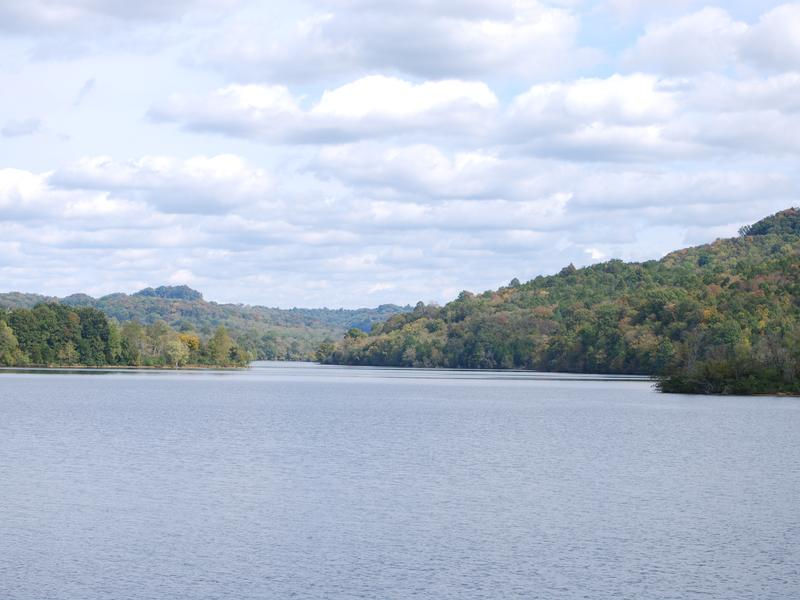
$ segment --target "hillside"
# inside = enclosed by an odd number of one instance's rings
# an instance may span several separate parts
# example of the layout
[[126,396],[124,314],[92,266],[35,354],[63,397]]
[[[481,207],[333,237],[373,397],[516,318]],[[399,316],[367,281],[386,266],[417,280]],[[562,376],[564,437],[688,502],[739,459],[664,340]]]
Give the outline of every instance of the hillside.
[[0,308],[31,308],[42,302],[57,303],[76,308],[83,307],[96,308],[119,322],[134,321],[149,324],[162,320],[175,329],[182,331],[197,331],[200,335],[208,336],[219,326],[224,326],[243,348],[259,359],[299,360],[312,358],[315,349],[326,339],[338,339],[348,330],[352,328],[368,331],[373,325],[411,308],[392,305],[358,309],[286,309],[217,303],[204,300],[201,293],[186,286],[163,286],[156,288],[146,288],[133,294],[115,293],[97,299],[82,293],[60,298],[15,292],[0,294]]
[[538,277],[523,284],[514,279],[508,286],[478,294],[462,292],[457,299],[442,307],[419,305],[411,313],[396,315],[367,334],[353,330],[338,344],[323,344],[316,357],[324,363],[430,367],[511,368],[591,373],[659,375],[659,386],[665,391],[708,393],[800,393],[800,210],[789,209],[742,229],[740,237],[674,252],[657,261],[629,264],[616,259],[577,270],[571,264],[556,275]]

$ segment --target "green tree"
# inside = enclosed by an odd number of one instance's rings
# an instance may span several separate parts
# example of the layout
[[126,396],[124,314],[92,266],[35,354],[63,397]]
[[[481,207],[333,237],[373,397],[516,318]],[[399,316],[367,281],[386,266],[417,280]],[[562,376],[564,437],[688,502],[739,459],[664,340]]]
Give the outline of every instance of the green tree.
[[219,326],[208,343],[208,353],[211,360],[212,364],[222,366],[227,366],[232,363],[231,350],[236,346],[224,326]]
[[59,350],[57,357],[60,364],[67,365],[75,365],[80,363],[80,356],[78,350],[72,342],[66,342]]
[[0,321],[0,364],[6,366],[18,366],[27,362],[27,358],[21,351],[19,347],[18,341],[13,331],[5,321]]
[[189,358],[190,354],[190,348],[177,336],[173,336],[165,343],[165,353],[170,365],[176,368],[180,366],[185,365]]
[[135,321],[127,321],[122,325],[120,333],[121,337],[121,350],[120,359],[123,365],[137,366],[145,364],[146,355],[148,350],[148,342],[145,329],[141,324]]

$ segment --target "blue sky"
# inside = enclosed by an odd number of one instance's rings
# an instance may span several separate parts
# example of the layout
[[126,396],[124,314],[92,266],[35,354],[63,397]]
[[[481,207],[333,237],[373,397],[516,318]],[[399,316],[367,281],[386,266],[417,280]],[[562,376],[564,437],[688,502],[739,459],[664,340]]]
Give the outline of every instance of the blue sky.
[[357,306],[450,299],[463,289],[478,291],[556,271],[569,262],[582,265],[612,258],[648,260],[680,247],[734,234],[739,226],[797,203],[800,137],[800,3],[613,0],[405,0],[342,0],[278,3],[237,0],[72,0],[0,1],[0,288],[62,295],[79,291],[96,295],[162,284],[190,284],[212,300],[286,306]]

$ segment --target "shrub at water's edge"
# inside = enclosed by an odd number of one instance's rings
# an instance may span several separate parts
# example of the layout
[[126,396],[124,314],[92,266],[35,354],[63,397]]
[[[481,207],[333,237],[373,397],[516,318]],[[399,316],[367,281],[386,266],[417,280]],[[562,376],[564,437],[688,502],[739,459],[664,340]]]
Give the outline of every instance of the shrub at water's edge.
[[369,335],[351,330],[341,342],[321,345],[316,359],[326,363],[421,367],[508,368],[611,374],[645,374],[657,376],[659,389],[668,392],[732,394],[771,393],[800,394],[800,211],[791,208],[742,229],[739,237],[674,252],[657,261],[630,263],[614,260],[580,269],[570,265],[554,276],[540,276],[524,284],[516,280],[499,289],[478,294],[464,293],[443,307],[418,304],[413,312],[395,316],[375,326]]
[[250,355],[239,347],[223,327],[219,327],[212,335],[206,338],[192,331],[176,331],[160,320],[146,326],[132,320],[121,324],[107,318],[103,312],[93,308],[75,308],[53,303],[43,303],[29,309],[0,310],[0,366],[111,366],[184,367],[188,366],[233,367],[245,366],[251,359]]

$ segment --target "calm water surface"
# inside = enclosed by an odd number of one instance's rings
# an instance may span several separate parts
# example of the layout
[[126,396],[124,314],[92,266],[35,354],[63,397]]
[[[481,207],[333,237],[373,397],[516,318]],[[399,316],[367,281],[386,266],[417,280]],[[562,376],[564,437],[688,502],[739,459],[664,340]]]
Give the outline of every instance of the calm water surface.
[[27,600],[61,599],[488,598],[792,599],[800,597],[800,400],[785,398],[716,398],[658,395],[647,382],[528,374],[364,369],[259,363],[246,372],[0,373],[0,599]]

